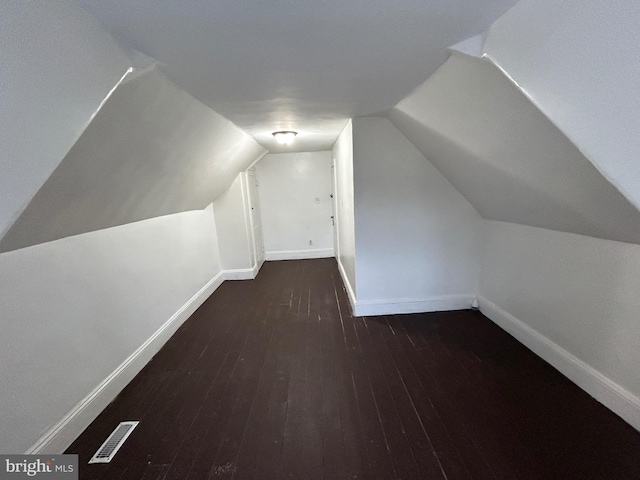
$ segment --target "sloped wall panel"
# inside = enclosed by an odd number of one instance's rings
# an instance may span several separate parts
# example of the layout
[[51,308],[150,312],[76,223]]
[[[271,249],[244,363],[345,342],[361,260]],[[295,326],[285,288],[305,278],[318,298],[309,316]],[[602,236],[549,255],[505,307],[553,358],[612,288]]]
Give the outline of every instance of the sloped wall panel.
[[491,27],[484,48],[484,54],[508,73],[535,103],[578,147],[593,163],[635,206],[640,208],[640,143],[637,136],[640,129],[640,63],[638,59],[638,48],[640,44],[640,3],[634,0],[586,1],[522,0]]
[[43,184],[69,151],[84,130],[99,107],[130,66],[129,61],[113,40],[100,26],[96,20],[71,1],[60,0],[2,2],[0,6],[0,142],[2,148],[0,155],[0,239],[5,234]]
[[485,218],[640,244],[640,213],[525,96],[501,71],[488,61],[456,53],[431,77],[413,93],[401,101],[389,114],[389,118],[476,208]]
[[245,169],[265,152],[254,140],[230,122],[197,101],[172,83],[155,69],[122,84],[116,90],[0,243],[0,251],[13,250],[74,235],[168,214],[203,208],[225,191],[239,172]]

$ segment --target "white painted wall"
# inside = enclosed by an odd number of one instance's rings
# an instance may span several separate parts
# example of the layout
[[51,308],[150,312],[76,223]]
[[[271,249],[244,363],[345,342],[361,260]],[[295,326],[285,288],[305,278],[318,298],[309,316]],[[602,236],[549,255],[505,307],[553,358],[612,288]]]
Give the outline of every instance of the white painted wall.
[[248,206],[246,194],[246,185],[241,174],[239,174],[228,189],[213,202],[221,263],[224,270],[239,270],[246,273],[254,268],[252,257],[251,234],[249,230],[250,222],[248,218]]
[[334,255],[332,218],[333,210],[331,195],[331,152],[307,152],[302,153],[268,154],[257,163],[256,172],[258,179],[262,221],[266,256],[267,260],[329,257]]
[[0,8],[0,91],[0,143],[2,150],[0,161],[0,239],[66,154],[84,130],[104,99],[129,68],[129,61],[107,33],[102,30],[97,21],[72,1],[56,0],[52,1],[33,1],[3,2]]
[[356,261],[356,313],[363,315],[442,310],[469,308],[476,291],[479,272],[479,254],[482,219],[472,206],[445,178],[393,125],[388,119],[380,117],[353,118],[353,137]]
[[234,178],[266,152],[247,134],[176,86],[157,70],[153,69],[119,86],[5,236],[0,242],[0,250],[5,251],[148,218],[206,207],[231,184]]
[[640,63],[638,59],[640,3],[634,0],[591,1],[575,0],[522,0],[491,27],[483,52],[510,75],[540,109],[567,135],[594,164],[636,207],[640,207],[640,144],[637,139],[640,128]]
[[637,369],[640,364],[640,324],[638,320],[640,283],[640,246],[631,244],[489,220],[482,259],[482,270],[480,280],[480,307],[484,313],[561,371],[581,387],[621,416],[636,428],[640,430],[640,376]]
[[[68,238],[6,253],[0,255],[0,329],[3,339],[0,355],[0,453],[20,453],[26,451],[107,378],[174,316],[174,321],[160,339],[164,340],[190,314],[189,301],[220,272],[212,212],[210,208],[156,218]],[[147,348],[120,376],[111,379],[96,401],[85,409],[52,444],[45,445],[45,450],[60,452],[78,435],[159,348],[160,344]],[[194,302],[204,300],[209,292]]]
[[335,213],[338,243],[335,249],[339,252],[338,263],[341,275],[347,289],[352,305],[355,301],[356,276],[355,267],[355,224],[354,201],[353,133],[351,119],[346,125],[333,147],[332,156],[334,163],[335,173],[336,201],[337,209]]

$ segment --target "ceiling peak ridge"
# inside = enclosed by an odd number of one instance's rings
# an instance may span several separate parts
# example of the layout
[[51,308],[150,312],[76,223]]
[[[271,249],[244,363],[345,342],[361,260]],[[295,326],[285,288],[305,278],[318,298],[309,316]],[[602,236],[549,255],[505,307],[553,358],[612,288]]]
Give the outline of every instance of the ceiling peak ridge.
[[486,31],[468,38],[453,45],[449,46],[447,50],[451,53],[459,53],[478,58],[482,58],[484,55],[484,46],[490,30],[486,30]]

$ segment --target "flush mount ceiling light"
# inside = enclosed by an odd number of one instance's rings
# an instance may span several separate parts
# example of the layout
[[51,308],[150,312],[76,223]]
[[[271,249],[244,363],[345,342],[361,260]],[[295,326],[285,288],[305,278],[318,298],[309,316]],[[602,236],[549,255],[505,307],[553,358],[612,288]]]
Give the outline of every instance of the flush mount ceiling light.
[[273,132],[272,134],[278,143],[285,145],[292,143],[297,134],[297,132],[293,131],[276,131],[278,132]]

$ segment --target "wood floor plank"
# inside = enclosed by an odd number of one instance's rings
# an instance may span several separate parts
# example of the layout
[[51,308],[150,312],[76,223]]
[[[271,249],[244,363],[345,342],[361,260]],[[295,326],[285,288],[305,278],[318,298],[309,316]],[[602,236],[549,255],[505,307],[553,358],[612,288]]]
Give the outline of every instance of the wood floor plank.
[[320,367],[321,371],[322,427],[324,478],[329,479],[344,480],[349,478],[349,474],[354,468],[347,465],[343,438],[344,434],[342,422],[341,404],[344,397],[343,381],[344,377],[344,369],[334,337],[334,330],[331,319],[334,314],[331,308],[331,296],[333,290],[321,285],[318,287],[318,318],[319,342],[321,349]]
[[[337,388],[340,395],[340,422],[342,428],[346,478],[371,478],[371,467],[367,451],[367,447],[361,413],[358,403],[353,376],[350,366],[349,351],[345,329],[345,318],[339,300],[340,292],[344,287],[338,273],[334,272],[332,276],[332,285],[327,288],[325,293],[326,303],[331,321],[332,342],[335,349],[336,356]],[[344,311],[346,316],[349,311]]]
[[423,375],[424,371],[421,367],[421,360],[418,356],[415,345],[409,335],[395,335],[393,345],[394,357],[397,361],[407,389],[421,421],[424,430],[428,435],[439,463],[443,471],[448,479],[469,479],[471,476],[459,452],[457,447],[439,413],[432,398],[434,390],[433,385],[429,382],[430,378]]
[[[530,479],[640,479],[640,434],[479,313],[468,311],[358,318],[352,316],[347,294],[334,259],[266,262],[256,280],[225,282],[176,333],[142,371],[66,451],[80,455],[80,478],[93,480],[296,479],[330,480],[373,479],[521,480]],[[140,420],[140,424],[110,464],[88,466],[86,462],[121,420]]]
[[268,306],[264,315],[259,318],[259,323],[266,325],[270,324],[274,327],[268,342],[263,365],[260,373],[254,398],[252,402],[243,434],[239,446],[233,478],[238,479],[258,479],[257,463],[269,425],[266,419],[269,412],[269,400],[278,377],[278,355],[282,348],[283,338],[279,333],[278,316],[278,303],[277,294],[272,294],[268,301]]
[[[262,319],[269,319],[269,306],[264,312],[252,311],[253,318],[251,322],[254,328],[246,346],[244,354],[241,360],[244,364],[245,369],[241,384],[225,429],[225,433],[222,443],[215,456],[214,465],[209,473],[209,478],[232,478],[237,468],[237,461],[241,445],[244,438],[249,417],[259,385],[259,379],[264,370],[266,356],[273,339],[273,324]],[[257,303],[261,305],[270,305],[272,296],[266,293]]]
[[359,336],[362,346],[364,357],[369,359],[366,363],[370,382],[376,403],[377,412],[384,431],[396,478],[407,479],[419,479],[420,475],[413,452],[407,439],[405,431],[385,373],[380,361],[381,359],[374,347],[371,338],[371,329],[377,326],[374,320],[363,319],[355,324],[361,329]]
[[387,437],[379,413],[379,408],[376,401],[374,389],[370,381],[366,363],[367,359],[363,357],[362,347],[358,336],[356,324],[360,324],[363,319],[355,317],[350,319],[349,323],[352,328],[347,328],[347,332],[353,330],[353,335],[350,335],[350,340],[358,345],[348,343],[350,354],[350,367],[364,432],[372,478],[387,479],[392,479],[396,478]]
[[274,479],[278,478],[282,453],[282,447],[288,407],[288,396],[292,358],[291,353],[295,339],[294,331],[287,322],[289,305],[280,302],[277,317],[279,322],[277,329],[280,339],[278,352],[276,358],[276,374],[271,390],[268,395],[267,412],[265,420],[266,425],[262,445],[256,462],[257,466],[256,471],[257,478]]
[[[459,411],[470,408],[474,409],[477,402],[465,392],[471,385],[471,379],[461,373],[460,363],[461,359],[453,355],[448,351],[439,352],[440,356],[435,355],[433,350],[424,339],[424,335],[412,336],[412,348],[404,341],[410,352],[409,360],[413,362],[414,369],[423,386],[429,393],[430,402],[445,428],[447,435],[455,446],[455,450],[470,476],[475,479],[490,479],[495,478],[495,474],[488,464],[466,428]],[[389,319],[400,333],[404,331],[401,320],[394,316]],[[448,382],[449,390],[442,388],[441,382]],[[455,382],[449,382],[450,377],[455,377]],[[435,330],[429,330],[430,335],[434,334]],[[428,320],[423,320],[424,324],[428,324]]]
[[378,327],[368,329],[374,346],[376,359],[378,358],[380,367],[385,375],[394,399],[394,403],[418,469],[422,479],[445,479],[446,477],[439,462],[430,438],[422,426],[420,417],[407,388],[402,374],[398,368],[398,364],[393,354],[393,349],[389,347],[389,343],[394,341],[393,337],[397,334],[388,323],[386,317],[382,317],[377,321],[373,320],[367,323]]
[[267,419],[269,411],[269,400],[278,376],[277,366],[278,354],[282,344],[282,337],[270,342],[263,370],[259,380],[257,392],[249,414],[238,454],[234,479],[258,479],[257,464],[269,426]]

